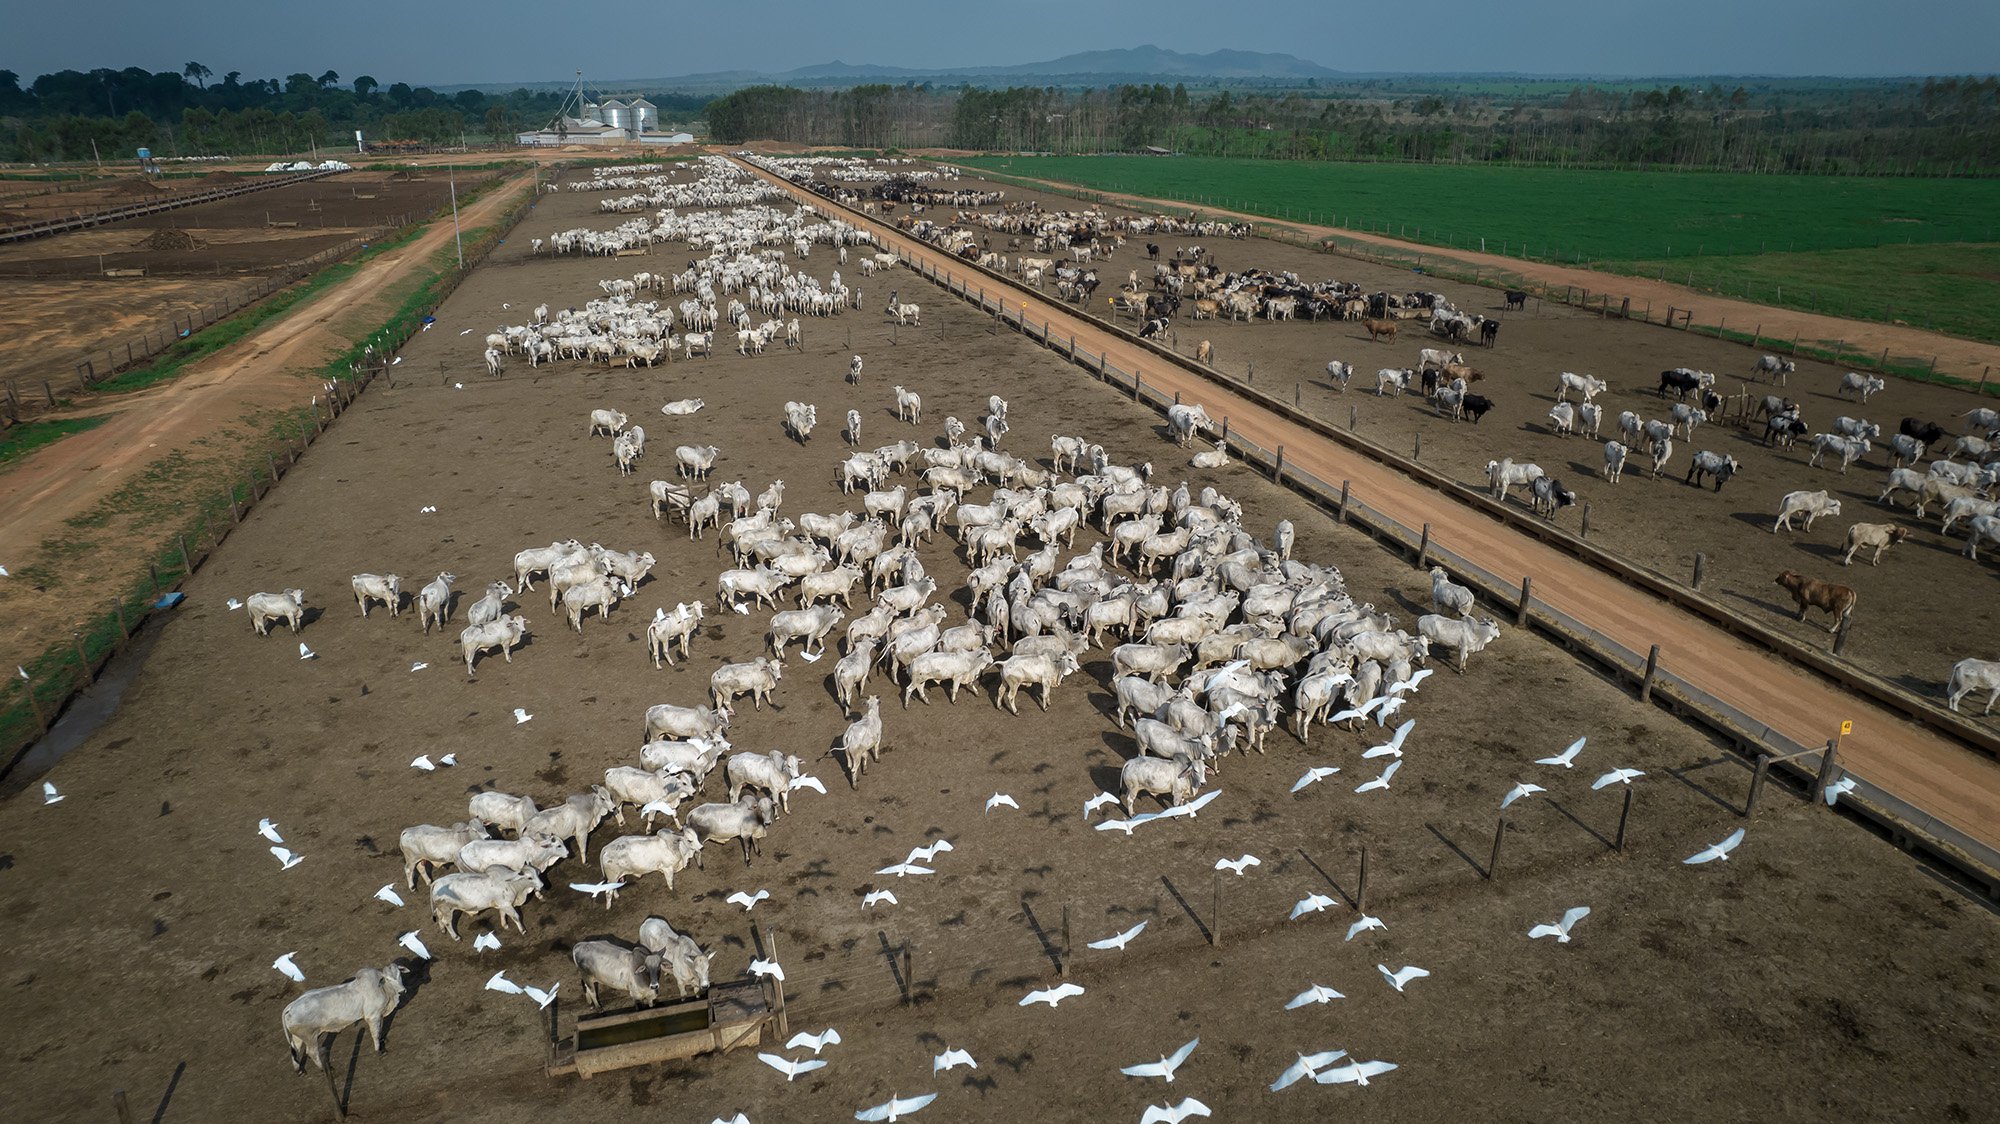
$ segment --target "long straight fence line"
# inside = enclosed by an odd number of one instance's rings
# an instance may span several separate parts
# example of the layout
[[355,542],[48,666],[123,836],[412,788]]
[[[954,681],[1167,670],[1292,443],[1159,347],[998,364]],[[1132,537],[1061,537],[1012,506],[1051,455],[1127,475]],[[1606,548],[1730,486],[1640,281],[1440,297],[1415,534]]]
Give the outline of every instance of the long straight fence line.
[[[1759,777],[1773,771],[1800,774],[1815,792],[1822,791],[1837,769],[1831,746],[1807,747],[1679,677],[1660,673],[1656,651],[1644,656],[1532,597],[1532,590],[1506,588],[1489,572],[1430,543],[1429,527],[1415,530],[1357,504],[1347,483],[1338,488],[1284,462],[1283,449],[1265,451],[1229,430],[1224,418],[1223,441],[1239,456],[1342,520],[1415,554],[1415,566],[1444,565],[1497,603],[1514,606],[1517,623],[1531,626],[1639,686],[1640,698],[1693,719],[1722,736],[1738,753],[1754,759]],[[1886,791],[1853,776],[1857,787],[1839,801],[1849,812],[1880,829],[1902,847],[1958,872],[1993,898],[2000,899],[2000,852]],[[1521,514],[1495,502],[1483,503],[1460,484],[1293,409],[1256,389],[1167,351],[1162,355],[1325,436],[1331,436],[1545,541],[1566,548],[1656,592],[1677,593],[1669,583],[1558,530],[1531,526]],[[1022,303],[1009,312],[1003,299],[942,274],[898,248],[898,259],[908,268],[1155,409],[1163,411],[1176,402],[1144,384],[1143,375],[1123,371],[1028,317]],[[1749,621],[1697,595],[1704,615],[1848,683],[1872,686],[1894,707],[1946,726],[1946,732],[1993,753],[1993,734],[1887,683]]]
[[537,201],[532,192],[505,213],[486,238],[466,248],[465,269],[448,272],[427,303],[403,311],[352,351],[368,361],[339,369],[307,406],[297,433],[282,436],[266,447],[261,465],[251,456],[241,479],[219,494],[190,499],[189,504],[198,514],[174,535],[173,542],[148,562],[148,576],[74,629],[69,643],[54,646],[0,686],[0,790],[13,791],[25,782],[12,774],[78,694],[96,682],[109,662],[124,650],[155,613],[171,608],[169,595],[178,592],[311,446],[380,375],[387,382],[388,356],[423,329],[423,322],[506,237]]
[[304,182],[337,174],[338,170],[324,169],[290,175],[272,176],[211,190],[172,195],[164,199],[144,200],[61,217],[32,220],[0,228],[0,245],[4,245],[202,204],[251,193]]
[[[1759,322],[1730,328],[1725,317],[1712,324],[1693,322],[1691,310],[1673,306],[1656,310],[1649,300],[1634,308],[1630,298],[1579,286],[1553,286],[1509,270],[1464,265],[1420,250],[1404,251],[1375,242],[1334,235],[1310,236],[1280,221],[1251,219],[1249,225],[1256,237],[1493,289],[1522,291],[1542,300],[1613,318],[1628,319],[1762,348],[1778,354],[1965,389],[1979,395],[2000,395],[2000,383],[1989,366],[1976,370],[1939,370],[1940,357],[1864,350],[1846,341],[1763,335]],[[1112,198],[1102,192],[976,169],[978,176],[1021,188],[1163,217],[1186,219],[1186,212],[1133,197]],[[1196,212],[1197,221],[1234,222],[1243,220]],[[1616,274],[1606,274],[1606,284],[1616,289]]]

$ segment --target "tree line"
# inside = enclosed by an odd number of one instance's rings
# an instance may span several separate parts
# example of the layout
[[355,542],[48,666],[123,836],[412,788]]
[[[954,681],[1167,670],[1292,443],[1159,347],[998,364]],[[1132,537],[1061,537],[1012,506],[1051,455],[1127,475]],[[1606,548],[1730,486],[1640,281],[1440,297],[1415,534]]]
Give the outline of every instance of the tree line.
[[1263,158],[1685,168],[1824,174],[1990,175],[2000,168],[2000,77],[1892,81],[1830,80],[1820,86],[1783,81],[1745,85],[1575,86],[1558,93],[1486,92],[1474,80],[1457,89],[1438,79],[1427,92],[1395,94],[1374,83],[1273,92],[1218,89],[1199,96],[1182,84],[1125,85],[1093,89],[1030,87],[999,89],[866,85],[840,91],[757,85],[712,101],[705,112],[712,134],[725,144],[754,139],[855,147],[933,147],[1074,154],[1159,149],[1190,154]]
[[[247,78],[234,70],[218,78],[199,62],[189,62],[179,71],[149,72],[141,68],[68,70],[41,75],[24,87],[17,72],[0,70],[0,162],[82,161],[97,155],[129,160],[137,147],[150,147],[157,156],[303,153],[315,147],[348,146],[356,129],[372,139],[411,141],[429,145],[508,141],[521,130],[539,127],[554,116],[565,95],[563,91],[517,89],[500,95],[472,89],[447,94],[397,81],[386,86],[365,73],[347,81],[330,69],[318,75],[296,73],[283,78]],[[652,98],[665,114],[697,115],[707,98],[665,95]]]

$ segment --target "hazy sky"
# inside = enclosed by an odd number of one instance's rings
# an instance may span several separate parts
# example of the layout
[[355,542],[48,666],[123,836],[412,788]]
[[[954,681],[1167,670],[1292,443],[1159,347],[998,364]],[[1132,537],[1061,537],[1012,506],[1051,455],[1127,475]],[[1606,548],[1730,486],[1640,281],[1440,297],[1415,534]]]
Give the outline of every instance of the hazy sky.
[[128,66],[177,70],[187,60],[257,78],[334,69],[346,80],[368,73],[384,84],[488,84],[568,78],[577,67],[596,79],[642,78],[731,69],[777,71],[834,60],[912,67],[1001,65],[1042,60],[1077,51],[1153,44],[1190,53],[1228,48],[1292,53],[1338,70],[1636,75],[1672,74],[1875,75],[1992,73],[2000,69],[2000,3],[1995,0],[1696,0],[1644,5],[1623,0],[1584,5],[1543,0],[1425,0],[1387,5],[1380,16],[1360,17],[1361,5],[1324,3],[1219,4],[1212,0],[1015,0],[994,4],[883,0],[750,0],[682,5],[501,0],[343,0],[319,5],[276,0],[97,0],[87,5],[0,0],[0,66],[29,78],[49,70]]

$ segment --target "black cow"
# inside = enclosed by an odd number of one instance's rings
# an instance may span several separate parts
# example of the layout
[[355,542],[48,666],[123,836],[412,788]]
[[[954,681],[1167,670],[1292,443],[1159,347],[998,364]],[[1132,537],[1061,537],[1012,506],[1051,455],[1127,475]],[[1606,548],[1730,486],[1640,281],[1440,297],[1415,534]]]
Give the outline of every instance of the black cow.
[[1899,433],[1913,438],[1924,444],[1926,454],[1930,446],[1945,439],[1949,434],[1937,423],[1906,417],[1900,422]]
[[1160,253],[1160,247],[1156,244],[1150,243],[1146,243],[1145,247],[1147,254],[1149,260],[1157,261]]
[[1505,292],[1505,307],[1510,310],[1524,309],[1528,295],[1525,291],[1512,290]]
[[1492,319],[1485,319],[1480,326],[1481,345],[1490,347],[1495,345],[1500,325],[1499,321]]
[[1767,419],[1764,442],[1767,446],[1774,443],[1791,446],[1797,438],[1806,434],[1809,428],[1803,418],[1794,413],[1783,413]]
[[1574,492],[1566,487],[1557,478],[1544,476],[1530,481],[1530,489],[1533,509],[1546,518],[1553,519],[1557,512],[1565,507],[1575,505],[1576,499]]
[[1137,334],[1139,339],[1146,339],[1154,337],[1166,332],[1169,326],[1169,320],[1162,318],[1155,318],[1146,321]]
[[1684,367],[1662,371],[1660,375],[1659,394],[1663,399],[1671,390],[1678,399],[1684,399],[1687,392],[1699,389],[1702,383],[1696,372]]
[[1462,404],[1463,415],[1476,424],[1480,421],[1481,417],[1493,407],[1493,402],[1485,396],[1476,394],[1467,394],[1464,398]]
[[1172,294],[1160,292],[1153,292],[1146,297],[1145,311],[1148,317],[1159,319],[1170,319],[1178,310],[1181,298]]

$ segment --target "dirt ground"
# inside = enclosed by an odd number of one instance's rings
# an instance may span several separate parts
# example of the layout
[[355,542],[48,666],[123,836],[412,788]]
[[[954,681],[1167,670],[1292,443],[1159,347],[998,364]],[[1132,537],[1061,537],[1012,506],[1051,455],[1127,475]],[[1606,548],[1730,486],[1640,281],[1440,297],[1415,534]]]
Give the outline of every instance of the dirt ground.
[[[1816,433],[1843,415],[1874,421],[1891,435],[1905,416],[1937,421],[1954,433],[1968,432],[1960,415],[1982,403],[1965,391],[1896,379],[1866,404],[1835,393],[1843,369],[1802,361],[1783,388],[1747,377],[1759,353],[1749,347],[1530,301],[1528,313],[1506,313],[1499,291],[1455,283],[1262,239],[1204,241],[1222,267],[1289,270],[1308,280],[1332,277],[1392,291],[1440,291],[1462,309],[1502,319],[1496,347],[1462,347],[1465,359],[1486,377],[1472,388],[1496,403],[1478,425],[1440,418],[1419,393],[1375,395],[1377,368],[1417,366],[1419,349],[1443,345],[1417,321],[1405,321],[1395,342],[1373,342],[1357,323],[1176,321],[1176,348],[1191,356],[1200,339],[1212,340],[1218,369],[1280,395],[1294,388],[1304,409],[1343,426],[1353,409],[1360,433],[1397,450],[1412,451],[1421,436],[1423,460],[1481,487],[1487,462],[1507,457],[1539,464],[1577,493],[1578,505],[1557,518],[1574,531],[1588,503],[1591,541],[1680,582],[1690,581],[1696,553],[1707,555],[1703,590],[1808,643],[1828,644],[1824,613],[1799,624],[1793,602],[1772,580],[1785,568],[1854,587],[1861,595],[1846,653],[1860,665],[1917,693],[1940,694],[1952,663],[1968,656],[1994,658],[1989,639],[2000,624],[2000,561],[1963,558],[1962,524],[1949,539],[1938,532],[1939,513],[1917,521],[1906,496],[1893,511],[1877,502],[1893,459],[1885,441],[1842,476],[1836,465],[1808,468],[1811,447],[1766,448],[1759,426],[1707,425],[1677,446],[1660,481],[1651,480],[1644,453],[1635,451],[1619,485],[1603,481],[1601,442],[1554,436],[1547,417],[1562,370],[1608,379],[1602,437],[1614,439],[1620,411],[1664,419],[1673,401],[1657,395],[1659,371],[1681,366],[1718,372],[1721,393],[1782,394],[1800,402]],[[1819,520],[1810,532],[1771,533],[1779,498],[1792,490],[1824,488],[1843,503],[1841,517]],[[1912,537],[1885,555],[1879,567],[1839,565],[1847,527],[1861,521],[1905,525]],[[1719,493],[1683,482],[1694,451],[1703,449],[1733,456],[1743,468]],[[1134,239],[1098,269],[1105,282],[1092,315],[1108,315],[1103,296],[1134,269],[1150,279],[1143,239]],[[1337,357],[1358,372],[1344,395],[1326,382],[1324,363]],[[1192,239],[1153,238],[1166,255]],[[1040,195],[1047,207],[1075,206],[1075,200]],[[1032,194],[1007,186],[1009,201]]]
[[[405,825],[461,819],[467,792],[490,787],[552,801],[631,761],[644,705],[697,701],[713,666],[756,654],[765,615],[714,614],[688,665],[655,672],[637,632],[656,607],[713,595],[716,548],[650,516],[644,485],[691,438],[723,447],[714,480],[787,481],[786,511],[835,510],[839,416],[861,408],[864,443],[936,438],[945,414],[974,419],[990,392],[1009,398],[1015,451],[1041,454],[1051,432],[1085,432],[1121,460],[1164,459],[1155,417],[956,305],[927,299],[924,331],[891,333],[872,311],[805,325],[809,352],[606,373],[571,364],[489,380],[452,325],[501,323],[530,300],[580,304],[608,271],[604,261],[529,259],[515,237],[464,285],[404,355],[412,376],[368,393],[194,580],[114,719],[50,774],[65,801],[18,795],[0,806],[0,933],[16,1027],[0,1076],[23,1119],[100,1116],[114,1087],[163,1119],[330,1118],[326,1089],[286,1069],[278,1013],[300,990],[267,966],[291,950],[314,987],[397,955],[396,934],[417,928],[433,952],[375,1058],[341,1035],[333,1056],[357,1118],[545,1120],[551,1107],[608,1119],[836,1119],[895,1094],[940,1093],[927,1119],[1088,1120],[1195,1095],[1224,1119],[1315,1120],[1362,1104],[1391,1119],[1436,1120],[1478,1103],[1492,1119],[1993,1118],[2000,928],[1989,913],[1852,824],[1772,790],[1752,823],[1737,816],[1748,777],[1713,745],[1546,644],[1510,632],[1461,678],[1442,670],[1419,690],[1405,764],[1386,794],[1351,791],[1379,773],[1368,734],[1273,735],[1268,756],[1227,760],[1201,817],[1147,825],[1130,838],[1090,829],[1081,806],[1132,749],[1108,719],[1103,652],[1042,711],[1005,716],[983,696],[884,709],[887,752],[854,792],[821,753],[845,725],[824,679],[832,665],[791,659],[774,708],[743,713],[732,735],[739,750],[797,752],[830,793],[801,792],[748,871],[718,847],[670,893],[650,879],[606,910],[563,884],[596,879],[595,866],[557,865],[551,898],[523,910],[534,934],[479,955],[428,926],[421,891],[399,910],[369,896],[400,877],[393,840]],[[493,970],[542,987],[560,980],[564,1030],[575,1011],[569,944],[604,934],[630,939],[652,913],[717,950],[717,980],[746,971],[751,918],[776,935],[798,1030],[840,1029],[828,1066],[790,1085],[747,1053],[552,1085],[532,1004],[480,988]],[[524,546],[570,535],[655,554],[660,564],[632,598],[576,635],[526,593],[531,643],[467,681],[449,641],[347,606],[350,573],[395,570],[413,587],[443,568],[460,575],[461,607]],[[1237,496],[1253,529],[1292,519],[1303,558],[1339,565],[1355,596],[1415,616],[1428,595],[1420,574],[1239,467],[1184,475]],[[1401,1064],[1368,1087],[1264,1089],[1298,1053],[1334,1048]],[[224,599],[293,584],[309,591],[308,662],[289,634],[255,639]],[[638,475],[621,478],[583,421],[591,406],[621,407],[649,429],[651,450]],[[1349,895],[1362,845],[1370,851],[1369,911],[1388,927],[1343,941],[1353,909],[1285,920],[1307,894]],[[1028,988],[1048,986],[1066,905],[1084,994],[1053,1010],[1016,1005]],[[1609,850],[1621,800],[1589,779],[1620,764],[1642,769],[1626,852]],[[1500,795],[1525,778],[1550,790],[1512,807],[1497,881],[1483,879]],[[1117,1074],[1198,1036],[1202,1043],[1172,1086]],[[929,878],[885,879],[871,872],[940,837],[954,843]],[[1248,853],[1262,862],[1222,888],[1220,947],[1209,946],[1215,858]],[[805,447],[780,434],[781,402],[814,400],[828,420]],[[1679,860],[1743,825],[1749,836],[1730,862],[1687,868]],[[1568,946],[1525,937],[1575,904],[1593,907]],[[611,224],[565,193],[531,225]],[[912,942],[915,1005],[904,1007],[884,947]],[[304,863],[282,873],[254,829],[269,816]],[[1531,764],[1583,733],[1592,738],[1574,773]],[[945,589],[965,572],[943,537],[922,555]],[[892,382],[925,395],[924,426],[894,421]],[[1123,955],[1080,947],[1144,919],[1149,926]],[[1316,981],[1347,998],[1290,1012],[1283,1002]],[[965,1047],[980,1068],[932,1076],[931,1055]],[[709,402],[693,419],[663,419],[657,404],[691,394]],[[1431,971],[1398,996],[1375,964]],[[759,887],[773,892],[750,919],[723,897]],[[1292,781],[1318,763],[1343,772],[1295,796]],[[456,770],[412,771],[416,754],[458,754]],[[868,361],[860,389],[840,381],[850,352]],[[901,904],[862,911],[861,895],[892,887]],[[1022,810],[981,811],[992,792],[1013,794]]]

